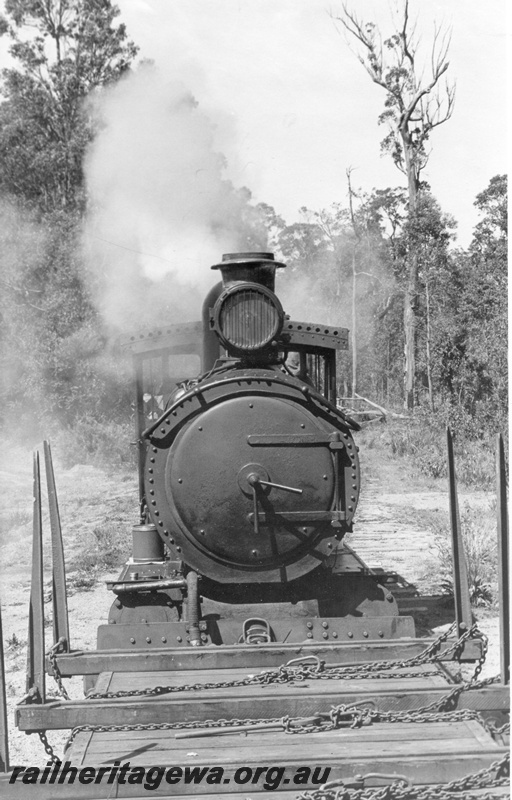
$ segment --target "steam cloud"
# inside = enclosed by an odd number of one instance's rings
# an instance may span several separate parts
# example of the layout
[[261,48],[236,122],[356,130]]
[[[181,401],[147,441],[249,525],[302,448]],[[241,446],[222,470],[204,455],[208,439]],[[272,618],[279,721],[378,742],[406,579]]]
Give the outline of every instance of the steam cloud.
[[222,253],[246,248],[243,217],[250,195],[247,190],[236,190],[225,177],[225,159],[217,150],[215,128],[184,85],[166,79],[151,64],[143,66],[94,101],[102,126],[91,148],[86,167],[89,210],[84,239],[96,303],[109,327],[118,330],[132,330],[145,324],[182,321],[199,317],[202,297],[217,278],[207,267],[219,261]]

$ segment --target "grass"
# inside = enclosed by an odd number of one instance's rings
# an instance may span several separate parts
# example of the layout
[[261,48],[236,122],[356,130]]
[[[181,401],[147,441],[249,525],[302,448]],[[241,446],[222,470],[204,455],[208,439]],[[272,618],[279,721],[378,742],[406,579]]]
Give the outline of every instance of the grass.
[[93,568],[85,569],[80,568],[70,572],[67,578],[67,584],[68,594],[71,595],[80,592],[91,591],[97,583],[99,570],[94,567]]
[[91,416],[85,416],[74,423],[73,427],[61,428],[55,438],[55,442],[62,456],[63,467],[70,468],[78,464],[89,464],[100,467],[134,467],[136,463],[136,447],[132,444],[135,437],[132,421],[120,422],[109,420],[99,420]]
[[[461,507],[460,519],[468,572],[468,580],[471,604],[476,607],[490,607],[494,605],[497,592],[497,543],[495,502],[488,501],[481,505]],[[434,575],[433,589],[452,596],[454,591],[453,582],[453,563],[450,526],[446,515],[433,511],[424,511],[421,518],[432,531],[431,553],[432,557],[428,575]]]
[[19,508],[16,510],[7,510],[0,514],[0,538],[14,529],[20,528],[32,521],[32,511]]
[[[389,419],[386,424],[369,426],[364,432],[364,446],[369,447],[385,447],[396,459],[403,459],[412,465],[416,471],[430,479],[447,479],[447,452],[445,420],[436,415],[420,411],[415,416],[405,419]],[[465,431],[453,436],[457,478],[462,486],[484,490],[494,489],[496,477],[495,466],[495,444],[492,438],[482,439],[471,438]]]
[[73,593],[92,590],[96,584],[101,573],[110,570],[119,568],[125,562],[129,555],[131,542],[124,525],[110,521],[95,527],[91,531],[89,541],[71,563],[68,578],[68,589]]
[[[484,500],[483,491],[495,491],[496,481],[494,443],[459,434],[454,440],[455,464],[459,488],[482,491],[482,501],[461,507],[460,518],[468,569],[468,577],[472,606],[493,607],[497,594],[497,557],[496,500]],[[409,474],[409,484],[430,481],[432,488],[439,489],[437,482],[441,479],[447,491],[447,446],[444,424],[432,415],[418,412],[417,416],[406,419],[391,419],[386,424],[368,426],[360,436],[361,448],[379,450],[391,456],[398,475]],[[451,536],[448,514],[435,510],[414,511],[421,519],[421,523],[432,532],[431,548],[432,556],[427,578],[431,581],[432,591],[453,595]]]
[[[496,512],[495,503],[488,502],[484,508],[465,507],[460,513],[460,519],[468,572],[468,581],[471,603],[476,606],[487,606],[491,605],[496,595],[497,556]],[[443,568],[441,587],[446,593],[453,594],[452,561],[450,533],[447,525],[446,530],[438,531],[434,541],[434,546],[438,552]]]
[[6,641],[7,645],[7,649],[11,651],[12,653],[16,653],[23,649],[26,643],[17,636],[15,632],[9,637],[8,637]]

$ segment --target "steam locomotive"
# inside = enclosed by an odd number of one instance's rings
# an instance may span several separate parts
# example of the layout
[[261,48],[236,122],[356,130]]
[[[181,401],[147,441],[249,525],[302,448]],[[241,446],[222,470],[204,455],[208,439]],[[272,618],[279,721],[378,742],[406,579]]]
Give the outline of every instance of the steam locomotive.
[[[209,293],[204,301],[201,337],[202,373],[197,377],[180,381],[161,410],[154,403],[158,391],[145,388],[143,356],[154,360],[160,343],[180,353],[196,350],[178,337],[200,333],[198,325],[154,332],[128,341],[138,359],[138,421],[141,522],[133,528],[133,554],[116,582],[109,584],[116,597],[103,633],[103,647],[112,645],[112,624],[117,625],[115,644],[127,646],[119,631],[127,625],[155,623],[166,626],[158,640],[197,645],[208,643],[279,641],[284,629],[289,641],[352,635],[382,638],[410,632],[409,618],[399,618],[395,598],[343,540],[351,530],[360,490],[359,454],[352,435],[360,426],[336,406],[336,351],[348,348],[348,330],[294,321],[287,316],[275,292],[275,270],[284,267],[271,253],[229,253],[211,269],[221,271],[222,280]],[[305,617],[321,620],[316,627]],[[148,414],[148,396],[154,404]]]
[[[44,443],[52,540],[53,644],[45,658],[42,514],[38,453],[34,459],[34,533],[26,694],[15,711],[19,729],[37,733],[54,762],[45,797],[71,797],[63,780],[79,770],[80,796],[140,796],[140,783],[160,796],[218,796],[216,784],[235,798],[256,790],[260,775],[268,776],[261,791],[291,784],[279,796],[295,797],[295,791],[318,788],[322,797],[335,798],[354,788],[358,796],[375,779],[388,797],[416,791],[436,780],[435,797],[444,785],[493,786],[505,784],[509,758],[501,727],[492,729],[483,718],[505,721],[509,686],[478,680],[487,647],[472,625],[460,530],[454,526],[455,623],[437,639],[416,639],[413,618],[399,613],[396,598],[405,598],[396,576],[370,569],[348,544],[360,490],[359,456],[352,436],[358,425],[338,408],[336,393],[336,352],[347,348],[347,330],[288,319],[274,291],[275,270],[282,267],[270,253],[227,254],[215,267],[223,277],[205,298],[202,322],[154,329],[126,338],[135,366],[140,519],[133,527],[132,553],[117,579],[108,584],[115,596],[107,623],[99,626],[96,650],[71,649],[62,540],[50,447]],[[471,683],[456,685],[438,659],[477,661]],[[43,731],[72,728],[58,785],[52,785],[61,766]],[[72,675],[84,675],[86,700],[71,701],[61,680]],[[8,784],[23,798],[34,768],[16,768]],[[61,698],[46,697],[45,672],[54,676]],[[3,693],[0,689],[0,765],[8,763],[1,730]],[[98,778],[110,773],[103,790],[89,776],[99,765]],[[503,448],[499,496],[506,498]],[[168,789],[167,784],[204,782],[199,786]]]

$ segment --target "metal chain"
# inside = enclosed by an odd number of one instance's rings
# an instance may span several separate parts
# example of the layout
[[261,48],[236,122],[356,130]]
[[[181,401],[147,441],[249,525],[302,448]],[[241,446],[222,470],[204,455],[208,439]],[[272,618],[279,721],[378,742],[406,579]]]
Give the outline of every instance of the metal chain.
[[[359,788],[355,790],[342,781],[326,784],[318,790],[307,792],[297,796],[296,800],[454,800],[452,793],[456,792],[458,800],[503,800],[503,795],[488,794],[482,795],[479,790],[507,785],[510,773],[510,756],[506,753],[500,761],[496,761],[486,768],[445,784],[438,784],[421,787],[414,787],[401,780],[395,781],[387,786],[374,789]],[[300,722],[284,717],[267,720],[242,719],[224,720],[210,720],[199,722],[156,723],[118,726],[104,726],[84,725],[74,729],[64,748],[65,753],[79,732],[105,732],[161,730],[180,730],[200,727],[205,728],[233,727],[264,722],[271,723],[282,723],[284,731],[288,733],[310,733],[317,730],[327,730],[331,727],[306,726],[293,729],[291,723]],[[39,734],[52,761],[56,759],[44,735]],[[441,716],[446,720],[452,720],[457,712],[450,712]],[[332,716],[335,710],[338,718],[340,709],[333,709],[330,715],[319,713],[318,718]],[[429,721],[434,721],[435,715],[430,715]],[[472,793],[471,790],[478,790],[478,795]]]
[[[478,681],[476,677],[480,674],[487,650],[487,641],[485,636],[483,654],[478,662],[473,675],[469,681],[460,684],[443,696],[434,700],[430,704],[408,711],[389,712],[369,709],[360,710],[357,724],[362,725],[369,722],[432,722],[446,720],[450,721],[477,720],[491,736],[500,735],[510,730],[509,722],[499,728],[486,721],[479,712],[468,709],[456,710],[456,701],[463,692],[482,688],[501,681],[499,675]],[[347,706],[341,705],[332,709],[331,714],[335,715],[339,711],[344,715],[347,711]]]
[[207,720],[199,722],[197,721],[188,721],[168,723],[148,723],[128,724],[116,726],[114,725],[100,725],[88,724],[75,727],[72,731],[64,746],[64,752],[68,749],[78,734],[84,732],[96,732],[100,733],[111,732],[161,730],[176,730],[206,728],[215,728],[236,727],[246,725],[253,725],[267,723],[271,724],[278,723],[288,718],[284,717],[266,719],[262,718],[258,719],[252,718],[241,719],[235,718],[231,719]]
[[[388,671],[438,662],[437,654],[441,646],[448,638],[455,628],[455,623],[417,656],[399,661],[380,661],[351,666],[328,667],[316,656],[308,656],[290,661],[273,671],[268,671],[239,680],[216,682],[159,686],[138,690],[121,690],[114,692],[92,692],[87,695],[85,699],[108,699],[137,696],[156,696],[162,694],[236,687],[242,687],[250,685],[266,685],[278,683],[302,682],[308,680],[345,680],[367,678],[385,678],[390,676],[382,673]],[[474,637],[479,630],[475,624],[444,651],[443,655],[456,653],[468,639]],[[481,670],[487,648],[486,638],[481,634],[484,644],[484,652],[478,663],[472,680],[474,680]],[[417,677],[416,673],[406,673],[398,677]],[[313,660],[315,664],[307,663]]]
[[[408,785],[402,780],[396,780],[384,787],[368,788],[353,788],[354,782],[335,781],[325,784],[317,790],[305,792],[297,796],[295,800],[454,800],[454,794],[458,799],[469,800],[503,800],[503,794],[489,793],[481,795],[481,789],[490,789],[507,785],[510,774],[510,754],[505,754],[499,761],[495,761],[488,767],[445,784],[436,784],[423,787]],[[364,780],[371,776],[365,776],[355,782],[364,786]]]
[[[64,748],[69,747],[78,733],[87,731],[96,732],[144,731],[152,730],[215,729],[218,734],[222,728],[235,728],[241,726],[251,727],[264,725],[273,726],[280,723],[284,732],[290,734],[303,734],[337,729],[343,725],[349,725],[353,728],[381,722],[428,723],[443,721],[454,721],[477,720],[492,735],[494,731],[477,711],[467,709],[443,711],[447,699],[453,698],[453,691],[428,705],[409,711],[398,711],[394,712],[374,710],[367,707],[371,700],[365,700],[355,704],[334,706],[330,712],[318,712],[312,717],[305,718],[297,717],[229,719],[164,723],[140,723],[135,725],[105,726],[85,725],[76,727],[72,732]],[[456,687],[458,697],[463,691],[489,685],[497,681],[498,676],[477,682],[469,682]],[[505,732],[506,725],[497,732]]]
[[43,746],[46,753],[53,763],[60,762],[54,751],[52,746],[49,742],[46,735],[46,731],[37,731],[37,734]]
[[[257,725],[282,726],[283,732],[296,735],[336,729],[346,724],[354,727],[381,722],[429,722],[477,719],[490,733],[505,732],[508,726],[493,730],[491,725],[487,725],[479,713],[468,709],[454,710],[456,700],[462,692],[492,684],[498,680],[500,676],[478,681],[487,651],[487,638],[482,636],[483,650],[470,680],[458,685],[445,695],[427,706],[407,712],[386,712],[363,707],[369,701],[347,706],[342,705],[332,708],[329,713],[318,713],[312,718],[290,718],[230,719],[114,726],[82,725],[73,730],[64,748],[64,753],[80,732],[107,732],[160,730],[213,729],[219,734],[221,728],[252,727]],[[453,626],[419,655],[400,662],[377,662],[352,667],[328,668],[316,657],[314,666],[304,663],[312,657],[292,660],[277,670],[238,681],[155,688],[141,692],[99,693],[89,695],[88,698],[148,694],[258,684],[262,685],[319,678],[367,676],[384,677],[375,670],[386,670],[418,665],[435,660],[437,651],[453,630]],[[365,789],[350,790],[344,785],[338,785],[334,794],[327,785],[318,791],[301,795],[297,800],[397,800],[452,800],[451,792],[464,792],[463,800],[473,800],[473,795],[467,793],[468,789],[502,786],[505,781],[504,774],[509,767],[508,756],[488,768],[451,783],[420,788],[405,787],[403,782],[395,782],[389,786],[375,790]],[[477,629],[474,625],[444,652],[453,653],[470,637],[476,635]],[[485,800],[493,800],[494,796],[486,795]]]
[[457,705],[456,701],[463,692],[476,688],[482,688],[500,682],[502,676],[498,675],[479,681],[475,680],[475,674],[470,680],[459,684],[440,699],[434,701],[428,706],[423,707],[423,711],[427,712],[436,707],[443,711],[447,711],[455,709]]
[[52,645],[47,652],[48,661],[51,669],[51,673],[58,687],[60,695],[66,700],[70,700],[71,699],[63,683],[59,667],[57,661],[57,655],[62,643],[60,640]]
[[[122,725],[100,725],[88,724],[75,727],[71,733],[64,747],[65,752],[79,733],[86,732],[104,733],[111,732],[126,732],[168,730],[183,730],[212,729],[218,734],[221,729],[264,725],[273,726],[280,724],[285,733],[292,734],[312,733],[340,728],[343,717],[351,727],[358,727],[365,718],[360,710],[354,706],[337,706],[329,712],[318,712],[313,717],[305,718],[291,718],[287,716],[276,718],[254,718],[238,719],[240,718],[200,721],[126,724]],[[452,718],[444,714],[443,719]],[[375,718],[372,722],[381,721]],[[397,721],[384,719],[382,721]],[[438,721],[428,719],[424,721]],[[450,712],[454,715],[458,712]]]
[[[58,687],[60,695],[66,700],[70,700],[71,699],[63,683],[59,668],[57,662],[56,657],[64,641],[59,639],[59,641],[53,644],[49,649],[46,654],[48,658],[52,675]],[[60,762],[54,751],[52,746],[49,742],[46,735],[46,731],[37,731],[37,734],[43,746],[46,753],[53,763]]]
[[476,634],[478,631],[479,637],[482,641],[482,653],[476,664],[474,672],[470,682],[475,682],[478,678],[482,670],[487,656],[489,643],[488,642],[488,637],[479,630],[476,623],[475,623],[470,630],[474,629]]
[[505,723],[501,726],[496,726],[496,724],[491,721],[487,723],[487,727],[489,731],[494,738],[501,736],[504,734],[510,734],[510,722]]
[[[454,622],[449,629],[443,633],[430,645],[418,655],[401,661],[388,661],[372,662],[357,666],[329,667],[324,671],[318,670],[317,678],[322,679],[333,679],[388,678],[389,676],[381,673],[387,671],[406,668],[412,666],[419,666],[426,663],[435,663],[439,661],[437,654],[441,646],[457,626]],[[478,634],[483,642],[482,654],[478,660],[472,680],[474,682],[480,673],[487,654],[488,644],[487,637],[479,631],[476,622],[443,652],[443,656],[454,654],[461,650],[463,645],[469,638],[473,638]],[[416,673],[400,673],[399,677],[418,677]],[[307,678],[315,676],[308,675]]]

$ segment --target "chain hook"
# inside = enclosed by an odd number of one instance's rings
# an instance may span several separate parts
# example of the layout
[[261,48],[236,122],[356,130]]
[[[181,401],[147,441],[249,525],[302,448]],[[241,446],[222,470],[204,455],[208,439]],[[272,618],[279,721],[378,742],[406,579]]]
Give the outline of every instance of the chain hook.
[[[292,667],[296,665],[301,665],[308,666],[313,668],[315,672],[319,672],[323,669],[325,662],[321,661],[318,656],[312,654],[309,655],[293,659],[287,662],[284,666],[285,668]],[[313,664],[309,664],[306,662],[313,662]]]

